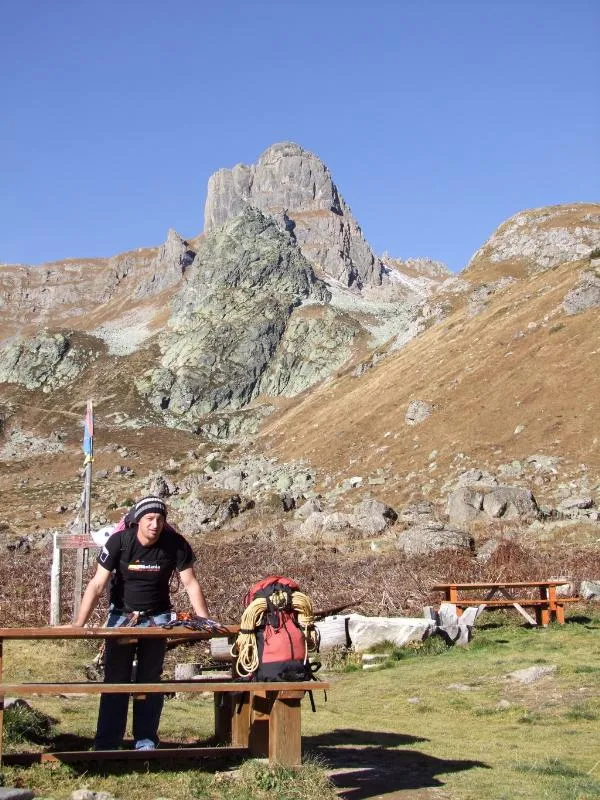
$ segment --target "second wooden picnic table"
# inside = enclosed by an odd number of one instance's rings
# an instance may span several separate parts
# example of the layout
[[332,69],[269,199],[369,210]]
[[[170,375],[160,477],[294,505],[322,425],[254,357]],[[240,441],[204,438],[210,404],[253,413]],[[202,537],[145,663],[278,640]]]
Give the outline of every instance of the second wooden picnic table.
[[[455,604],[459,615],[465,607],[482,605],[492,608],[505,608],[514,607],[530,624],[547,626],[552,620],[564,625],[564,604],[579,601],[579,597],[567,597],[557,596],[557,587],[568,583],[568,581],[558,579],[514,582],[510,581],[500,582],[456,583],[437,584],[431,588],[436,591],[444,591],[445,601]],[[524,610],[528,607],[533,608],[536,614],[535,619]],[[525,596],[528,592],[537,596]]]

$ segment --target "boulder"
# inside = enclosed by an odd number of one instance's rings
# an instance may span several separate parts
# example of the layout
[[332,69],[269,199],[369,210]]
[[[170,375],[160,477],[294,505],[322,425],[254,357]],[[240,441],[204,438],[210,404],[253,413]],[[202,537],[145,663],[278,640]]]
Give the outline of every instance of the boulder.
[[9,787],[0,787],[0,800],[32,800],[35,796],[33,791],[25,788]]
[[452,525],[464,526],[475,520],[482,520],[488,522],[496,519],[509,520],[519,520],[525,522],[531,522],[539,517],[540,512],[534,497],[530,490],[526,488],[499,485],[495,486],[484,486],[478,483],[460,487],[449,495],[447,505],[448,518]]
[[398,516],[394,509],[380,501],[368,498],[355,506],[352,515],[353,519],[352,526],[365,534],[370,535],[382,532],[397,521]]
[[414,556],[427,555],[436,551],[449,549],[454,550],[472,550],[473,540],[468,534],[461,530],[447,527],[442,523],[435,523],[431,522],[414,526],[398,534],[396,547],[408,556]]
[[297,508],[294,513],[294,518],[300,520],[305,520],[312,514],[322,512],[323,508],[321,500],[318,498],[311,498]]
[[352,526],[353,519],[352,515],[339,512],[327,513],[320,513],[316,512],[309,515],[300,526],[298,530],[298,535],[302,537],[311,538],[324,539],[339,538],[340,532],[344,531],[349,532]]
[[358,652],[366,650],[384,642],[390,642],[399,648],[411,642],[424,640],[435,630],[435,621],[429,619],[396,617],[392,618],[380,617],[367,617],[352,613],[348,618],[348,632],[353,649]]
[[409,403],[405,416],[405,422],[409,425],[416,425],[427,419],[433,412],[433,405],[425,401],[416,399]]
[[596,602],[600,602],[600,579],[598,580],[587,580],[581,582],[579,593],[581,597],[585,600]]
[[449,495],[447,503],[447,512],[450,523],[454,525],[465,525],[476,519],[480,516],[483,509],[483,493],[467,487],[460,487]]
[[507,674],[504,677],[508,680],[516,681],[525,684],[530,684],[542,678],[550,676],[555,674],[558,666],[554,665],[542,666],[536,665],[528,668],[520,669]]
[[328,652],[336,647],[351,647],[348,624],[349,619],[348,616],[334,615],[325,618],[315,623],[320,635],[320,644],[319,651],[322,653]]
[[572,512],[576,512],[580,510],[585,510],[593,508],[594,504],[594,501],[592,497],[588,495],[581,495],[577,496],[571,496],[566,498],[561,501],[557,508],[558,512],[568,514]]

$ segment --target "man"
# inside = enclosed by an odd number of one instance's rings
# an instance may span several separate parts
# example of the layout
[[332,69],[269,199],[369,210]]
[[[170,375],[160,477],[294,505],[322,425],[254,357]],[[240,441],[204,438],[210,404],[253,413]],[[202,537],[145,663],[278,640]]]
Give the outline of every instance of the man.
[[[160,625],[171,620],[169,582],[176,569],[195,613],[202,617],[208,617],[208,608],[201,588],[193,572],[194,554],[188,542],[166,523],[167,509],[162,498],[150,496],[139,501],[128,514],[129,527],[110,536],[97,558],[97,571],[85,590],[74,626],[83,627],[96,607],[112,575],[108,627],[134,623],[141,626]],[[166,639],[145,639],[133,644],[107,639],[105,654],[105,682],[123,683],[131,680],[133,660],[137,649],[137,683],[160,681],[166,648]],[[125,694],[102,694],[94,747],[98,750],[117,749],[122,743],[126,726],[129,696]],[[162,694],[148,694],[144,699],[133,699],[133,733],[136,750],[154,750],[158,743],[158,727],[164,699]]]

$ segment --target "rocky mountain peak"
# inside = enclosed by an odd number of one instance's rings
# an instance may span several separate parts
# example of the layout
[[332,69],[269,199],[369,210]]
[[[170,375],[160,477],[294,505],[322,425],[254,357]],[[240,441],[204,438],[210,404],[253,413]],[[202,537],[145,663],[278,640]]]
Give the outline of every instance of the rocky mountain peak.
[[231,169],[219,169],[209,180],[205,211],[204,229],[207,233],[240,213],[248,204],[274,216],[281,228],[292,230],[295,239],[305,257],[326,275],[348,286],[381,285],[383,267],[381,261],[374,256],[349,208],[341,196],[326,165],[315,155],[292,142],[283,142],[272,145],[259,158],[256,164],[248,166],[240,164]]

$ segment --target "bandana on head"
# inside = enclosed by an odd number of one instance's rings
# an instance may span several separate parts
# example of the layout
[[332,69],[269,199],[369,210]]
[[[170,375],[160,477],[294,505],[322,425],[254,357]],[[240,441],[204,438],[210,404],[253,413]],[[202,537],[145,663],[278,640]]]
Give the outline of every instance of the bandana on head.
[[161,498],[154,496],[150,496],[142,499],[133,507],[130,513],[132,519],[134,523],[138,523],[145,514],[155,513],[161,514],[166,520],[167,514],[167,506]]

